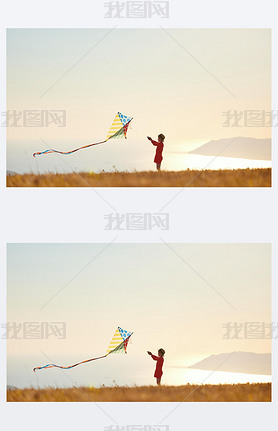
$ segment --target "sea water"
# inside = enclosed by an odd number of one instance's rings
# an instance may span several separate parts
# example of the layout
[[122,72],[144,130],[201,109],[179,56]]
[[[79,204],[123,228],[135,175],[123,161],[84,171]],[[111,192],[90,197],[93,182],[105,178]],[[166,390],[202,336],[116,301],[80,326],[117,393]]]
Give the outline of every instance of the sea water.
[[[140,171],[155,170],[155,165],[153,161],[155,152],[155,148],[151,145],[143,141],[130,144],[129,140],[111,140],[104,144],[79,151],[70,155],[50,154],[33,157],[33,152],[42,151],[52,148],[63,151],[68,151],[81,146],[89,144],[89,141],[51,141],[46,144],[40,140],[22,141],[17,141],[13,140],[8,142],[7,147],[7,171],[10,173],[20,173],[18,174],[31,173],[40,174],[49,172],[56,173],[89,172],[93,172],[98,173],[103,171],[107,172],[120,171]],[[194,155],[182,151],[183,146],[171,145],[165,147],[163,155],[164,158],[162,166],[163,170],[173,171],[177,171],[189,169],[227,169],[266,168],[271,167],[271,161],[259,160],[253,160],[237,158]],[[188,147],[184,146],[185,151]]]
[[[37,388],[56,387],[91,386],[95,387],[108,386],[134,386],[151,385],[155,384],[155,379],[153,376],[155,367],[155,363],[147,354],[141,358],[135,357],[131,355],[110,355],[106,358],[95,361],[67,370],[63,370],[54,368],[48,369],[44,369],[33,372],[33,367],[44,365],[53,361],[42,353],[41,355],[10,355],[7,359],[7,385],[22,388],[33,387]],[[166,357],[163,372],[162,383],[166,385],[207,384],[229,384],[244,383],[271,382],[271,375],[259,375],[207,370],[192,369],[187,367],[173,365]],[[63,365],[74,363],[86,358],[79,355],[69,355],[67,356],[55,356],[55,363]]]

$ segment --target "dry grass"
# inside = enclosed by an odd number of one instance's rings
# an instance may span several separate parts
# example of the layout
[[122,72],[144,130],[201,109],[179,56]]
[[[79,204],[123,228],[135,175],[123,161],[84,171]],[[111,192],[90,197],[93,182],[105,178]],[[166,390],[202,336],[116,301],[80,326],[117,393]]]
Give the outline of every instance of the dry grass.
[[7,402],[91,402],[95,401],[100,402],[198,402],[271,402],[271,383],[258,383],[256,384],[214,385],[207,385],[163,386],[159,387],[153,386],[131,387],[105,387],[99,388],[87,387],[64,389],[59,389],[51,388],[38,390],[34,389],[16,389],[7,391]]
[[175,171],[166,171],[156,172],[152,171],[132,172],[92,173],[56,174],[52,173],[37,175],[33,174],[17,175],[7,175],[7,187],[271,187],[271,168],[266,169],[248,169],[226,170],[207,170],[199,171],[195,170]]

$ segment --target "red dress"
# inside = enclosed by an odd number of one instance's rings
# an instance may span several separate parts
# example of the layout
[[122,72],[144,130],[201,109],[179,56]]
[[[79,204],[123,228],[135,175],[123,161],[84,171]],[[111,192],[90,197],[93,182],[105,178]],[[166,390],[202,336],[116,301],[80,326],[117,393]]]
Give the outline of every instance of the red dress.
[[154,160],[154,162],[159,164],[161,163],[163,159],[162,154],[164,146],[163,142],[157,142],[153,140],[151,140],[152,143],[155,147],[156,145],[156,152]]
[[164,361],[164,358],[162,357],[158,357],[154,355],[151,355],[152,359],[158,362],[156,364],[155,374],[154,372],[154,377],[158,378],[162,378],[161,377],[163,373],[162,369]]

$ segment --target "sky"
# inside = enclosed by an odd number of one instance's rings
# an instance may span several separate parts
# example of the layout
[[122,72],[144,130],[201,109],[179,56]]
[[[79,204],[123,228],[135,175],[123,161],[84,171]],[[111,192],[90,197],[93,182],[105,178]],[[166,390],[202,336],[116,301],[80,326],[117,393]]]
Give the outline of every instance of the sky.
[[[269,29],[166,29],[93,29],[10,29],[7,33],[7,110],[66,110],[66,127],[7,127],[8,153],[8,170],[55,170],[55,165],[60,172],[64,168],[58,156],[53,155],[36,165],[31,153],[55,146],[62,150],[67,150],[96,141],[104,139],[115,115],[118,111],[135,118],[128,136],[128,145],[116,141],[120,154],[115,156],[115,142],[98,149],[98,164],[94,163],[95,152],[88,150],[69,159],[73,169],[87,169],[86,160],[89,156],[94,169],[111,169],[113,164],[134,170],[139,166],[152,167],[153,151],[145,139],[148,134],[155,138],[159,132],[166,135],[166,151],[189,151],[213,139],[237,136],[270,138],[270,127],[223,127],[223,112],[230,110],[271,110],[271,34]],[[177,157],[173,162],[169,156],[169,167],[181,167]]]
[[132,354],[139,355],[145,350],[162,346],[171,353],[172,359],[183,361],[189,355],[206,355],[239,350],[261,353],[270,352],[269,340],[244,339],[238,340],[223,340],[223,324],[227,322],[271,321],[271,250],[268,244],[173,244],[171,250],[164,244],[8,244],[8,321],[22,322],[27,321],[65,321],[67,326],[67,336],[64,341],[53,338],[46,340],[9,340],[9,353],[24,354],[37,353],[40,348],[52,354],[105,352],[116,327],[120,326],[125,329],[134,332]]

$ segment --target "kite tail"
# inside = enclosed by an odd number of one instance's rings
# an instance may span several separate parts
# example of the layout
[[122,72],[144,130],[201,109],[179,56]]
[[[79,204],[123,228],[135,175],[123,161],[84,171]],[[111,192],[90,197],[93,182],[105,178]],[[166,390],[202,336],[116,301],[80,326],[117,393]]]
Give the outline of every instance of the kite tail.
[[53,364],[48,364],[44,366],[40,367],[37,367],[33,368],[34,373],[37,370],[51,368],[56,367],[54,368],[66,369],[70,369],[75,367],[81,364],[96,360],[98,359],[105,358],[109,353],[108,354],[98,357],[90,359],[83,361],[80,362],[73,365],[67,366],[66,367]]
[[37,152],[33,153],[33,157],[35,157],[37,155],[47,154],[52,153],[56,153],[60,154],[67,155],[71,154],[82,149],[97,145],[107,142],[107,141],[109,138],[104,141],[96,143],[94,143],[84,146],[78,148],[68,152],[64,152],[53,149],[49,149],[41,152]]

